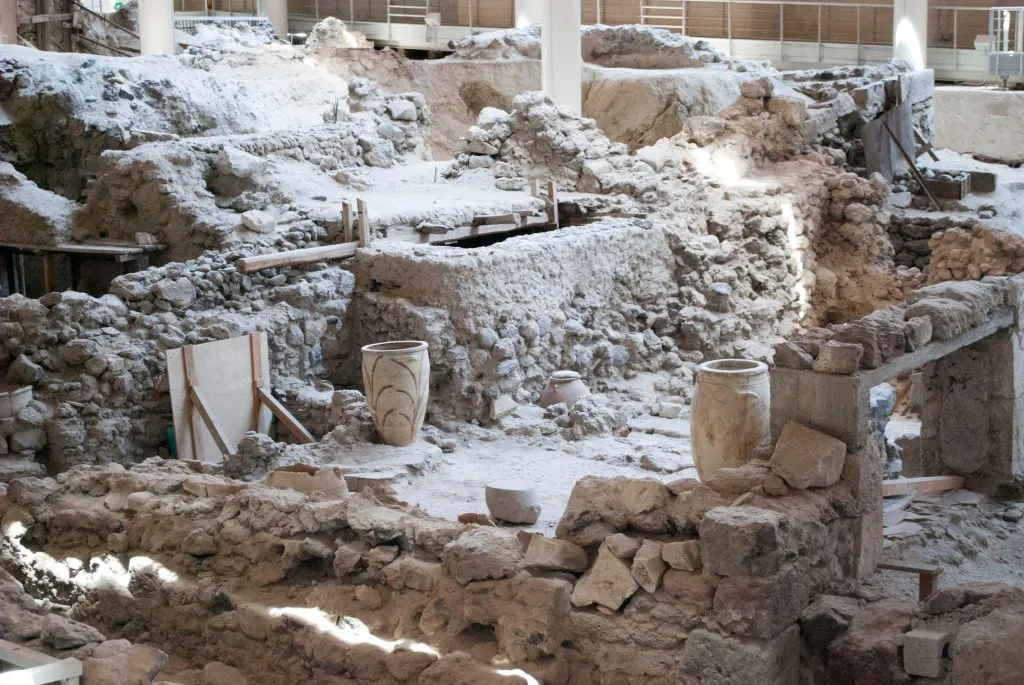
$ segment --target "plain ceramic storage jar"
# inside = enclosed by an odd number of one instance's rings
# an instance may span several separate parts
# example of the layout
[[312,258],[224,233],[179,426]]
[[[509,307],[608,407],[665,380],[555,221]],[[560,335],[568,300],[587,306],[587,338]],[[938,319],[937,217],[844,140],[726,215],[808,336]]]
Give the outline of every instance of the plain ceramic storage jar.
[[591,394],[586,384],[582,381],[579,373],[568,370],[555,371],[550,377],[549,381],[541,396],[540,405],[546,407],[556,404],[563,403],[570,407],[580,398]]
[[424,420],[428,397],[430,368],[427,343],[420,341],[396,341],[367,345],[362,348],[362,365],[364,388],[367,402],[371,410],[378,434],[385,443],[396,446],[407,446],[415,442]]
[[695,393],[691,409],[691,436],[693,457],[700,479],[706,482],[719,468],[740,466],[750,460],[754,450],[770,446],[770,385],[767,365],[761,362],[739,359],[724,359],[702,363],[698,368]]

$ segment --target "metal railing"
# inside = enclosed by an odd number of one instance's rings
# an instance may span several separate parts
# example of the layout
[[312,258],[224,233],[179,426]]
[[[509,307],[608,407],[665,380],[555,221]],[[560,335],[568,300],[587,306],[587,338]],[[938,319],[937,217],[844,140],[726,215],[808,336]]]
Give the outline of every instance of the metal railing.
[[[826,42],[855,45],[859,56],[861,45],[878,45],[891,41],[891,26],[886,30],[886,40],[864,41],[862,34],[863,14],[867,11],[888,13],[890,23],[893,5],[870,3],[815,2],[806,0],[654,0],[658,5],[641,4],[641,23],[679,31],[683,34],[695,37],[723,38],[727,40],[731,52],[734,39],[773,40],[764,36],[738,35],[734,32],[733,9],[735,5],[761,7],[768,6],[777,7],[777,31],[774,39],[781,44],[786,41],[786,8],[803,8],[803,18],[806,22],[806,11],[809,7],[815,15],[813,39],[806,37],[802,42],[816,43],[820,50]],[[823,34],[826,30],[822,14],[833,9],[855,12],[855,32],[852,40],[838,40],[826,41]],[[688,25],[689,5],[724,5],[724,26],[721,31],[711,31]]]
[[263,16],[242,15],[238,14],[217,16],[183,15],[176,14],[174,18],[174,25],[176,29],[192,33],[194,33],[196,28],[201,24],[221,24],[225,23],[236,24],[244,22],[251,24],[263,24],[269,20]]
[[1024,77],[1024,7],[1001,7],[990,9],[988,15],[988,31],[989,73],[1005,81],[1010,77]]

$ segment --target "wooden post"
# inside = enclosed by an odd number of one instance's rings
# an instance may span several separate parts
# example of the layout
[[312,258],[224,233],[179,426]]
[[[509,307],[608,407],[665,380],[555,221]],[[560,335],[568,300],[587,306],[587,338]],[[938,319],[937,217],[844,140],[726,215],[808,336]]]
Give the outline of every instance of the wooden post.
[[255,391],[253,395],[253,411],[252,424],[255,428],[259,426],[259,415],[261,408],[261,403],[258,391],[263,388],[264,382],[262,371],[262,350],[261,337],[259,333],[253,333],[249,335],[250,341],[250,354],[253,385]]
[[554,181],[549,179],[547,182],[547,196],[549,204],[547,211],[548,221],[555,228],[559,228],[559,219],[557,201],[557,196],[556,185]]
[[352,208],[351,203],[347,201],[343,201],[342,206],[342,238],[341,242],[346,243],[354,241],[353,229]]
[[188,391],[185,396],[185,411],[191,425],[191,442],[193,458],[204,462],[202,443],[199,432],[201,423],[195,411],[192,391],[195,380],[195,368],[193,346],[185,345],[182,350],[184,370],[184,383]]
[[358,227],[358,237],[359,247],[363,248],[367,247],[370,241],[370,236],[369,221],[366,203],[361,198],[357,202],[357,207],[358,213],[357,217]]
[[53,255],[49,252],[44,252],[41,256],[42,266],[43,294],[47,294],[54,291],[52,282],[53,276]]

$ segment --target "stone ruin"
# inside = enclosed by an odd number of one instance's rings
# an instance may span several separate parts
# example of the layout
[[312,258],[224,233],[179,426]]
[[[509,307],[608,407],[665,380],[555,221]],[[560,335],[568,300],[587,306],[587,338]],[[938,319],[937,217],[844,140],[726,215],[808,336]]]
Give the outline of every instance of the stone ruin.
[[[45,292],[25,273],[29,293],[0,298],[0,369],[9,388],[31,388],[32,398],[0,421],[0,638],[82,666],[84,685],[241,685],[299,680],[325,685],[579,685],[1014,684],[1024,669],[1013,639],[1024,631],[1022,583],[952,582],[913,602],[879,581],[880,574],[939,535],[889,535],[915,508],[882,495],[899,477],[963,479],[954,503],[999,511],[998,536],[1017,541],[1023,468],[1017,440],[1022,239],[971,220],[898,211],[885,178],[860,169],[859,130],[896,98],[908,97],[916,121],[931,132],[931,78],[897,64],[794,73],[728,59],[703,42],[644,27],[594,27],[583,31],[592,91],[620,101],[664,78],[706,79],[718,89],[699,108],[664,110],[654,126],[582,116],[499,80],[465,123],[439,92],[480,92],[467,72],[449,89],[458,67],[533,70],[539,46],[534,29],[475,36],[433,67],[413,67],[391,54],[368,56],[335,19],[305,48],[199,36],[179,56],[120,58],[0,50],[0,221],[5,241],[34,248],[151,240],[163,246],[149,268],[115,276],[91,270],[83,291]],[[272,392],[315,438],[308,445],[250,431],[219,464],[174,459],[167,350],[266,332]],[[771,448],[702,482],[693,474],[688,409],[702,361],[734,357],[771,362]],[[385,340],[423,340],[431,355],[430,400],[420,441],[407,449],[381,444],[361,383],[360,347]],[[484,483],[511,469],[526,475],[543,499],[537,524],[513,525],[483,511]],[[548,379],[558,369],[578,372],[592,393],[570,404],[539,406]],[[281,468],[343,475],[331,493],[274,487]],[[920,431],[899,447],[887,432],[910,402]],[[293,258],[349,240],[359,243],[345,261]],[[342,202],[368,204],[361,238],[348,233]],[[603,70],[637,70],[615,92]],[[416,93],[401,74],[435,74]],[[502,234],[482,232],[497,217],[514,225]],[[267,256],[285,261],[254,271],[247,264]],[[551,181],[551,198],[532,192]]]

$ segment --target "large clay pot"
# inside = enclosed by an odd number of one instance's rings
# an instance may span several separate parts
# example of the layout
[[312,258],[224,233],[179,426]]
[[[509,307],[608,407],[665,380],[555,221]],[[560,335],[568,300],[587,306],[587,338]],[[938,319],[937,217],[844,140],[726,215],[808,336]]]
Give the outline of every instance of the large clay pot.
[[724,359],[703,363],[698,368],[695,394],[691,409],[691,442],[695,466],[701,480],[706,481],[720,468],[740,466],[750,460],[754,450],[770,446],[770,385],[767,365],[761,362],[738,359]]
[[385,443],[396,446],[406,446],[415,442],[424,420],[429,390],[429,362],[427,343],[419,341],[397,341],[367,345],[362,348],[362,364],[364,387],[367,402],[371,410],[378,434]]
[[555,371],[550,377],[548,383],[541,396],[540,405],[546,407],[559,403],[563,403],[570,407],[580,398],[591,394],[586,384],[582,381],[579,373],[569,370]]

